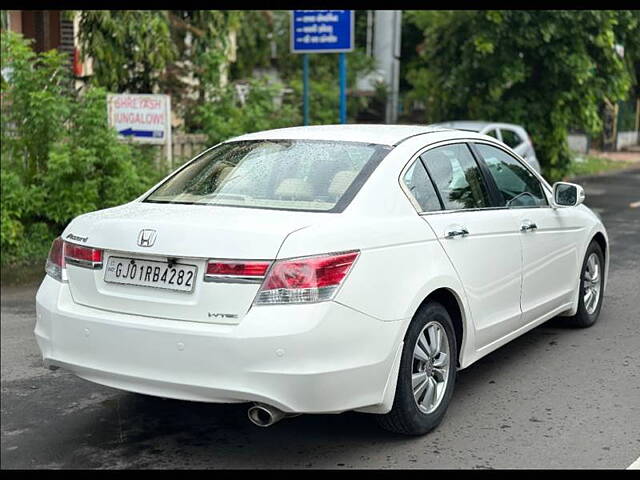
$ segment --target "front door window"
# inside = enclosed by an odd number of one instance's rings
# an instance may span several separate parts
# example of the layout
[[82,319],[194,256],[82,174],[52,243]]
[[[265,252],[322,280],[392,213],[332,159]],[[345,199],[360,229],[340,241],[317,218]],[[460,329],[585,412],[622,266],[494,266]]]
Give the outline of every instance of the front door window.
[[495,182],[501,197],[501,206],[513,208],[547,206],[548,202],[540,181],[519,161],[499,148],[479,143],[475,145],[483,158]]

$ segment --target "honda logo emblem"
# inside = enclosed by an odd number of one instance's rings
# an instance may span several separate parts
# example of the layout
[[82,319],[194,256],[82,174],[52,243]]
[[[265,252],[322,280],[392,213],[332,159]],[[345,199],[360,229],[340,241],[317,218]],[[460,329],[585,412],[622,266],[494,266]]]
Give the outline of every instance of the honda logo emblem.
[[157,233],[155,230],[149,229],[144,229],[139,232],[137,244],[142,247],[150,247],[154,245],[156,239]]

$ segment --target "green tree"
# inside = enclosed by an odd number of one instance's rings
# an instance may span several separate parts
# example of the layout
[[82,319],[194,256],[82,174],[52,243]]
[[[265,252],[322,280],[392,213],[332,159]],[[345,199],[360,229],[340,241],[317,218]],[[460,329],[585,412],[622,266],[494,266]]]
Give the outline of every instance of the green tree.
[[2,66],[3,70],[2,87],[2,165],[7,167],[11,166],[20,172],[20,179],[29,183],[40,173],[45,170],[49,152],[53,144],[59,140],[62,133],[60,128],[51,128],[52,125],[62,125],[69,112],[69,71],[65,63],[65,55],[54,50],[36,55],[22,36],[9,31],[2,31]]
[[427,106],[427,121],[439,121],[465,118],[512,122],[524,125],[533,138],[543,170],[552,179],[561,178],[571,158],[566,139],[570,125],[578,125],[593,134],[603,128],[598,109],[605,98],[612,103],[626,96],[630,83],[630,71],[615,50],[615,45],[637,34],[639,27],[637,17],[626,11],[515,11],[474,11],[408,12],[409,19],[423,31],[424,41],[420,48],[420,56],[406,75],[413,86],[412,97],[424,101]]
[[89,55],[93,60],[94,82],[112,92],[148,93],[152,92],[168,64],[175,58],[177,53],[171,36],[168,12],[163,10],[148,11],[128,10],[81,10],[80,14],[79,37],[85,56]]
[[[237,61],[231,67],[232,79],[252,77],[254,67],[266,68],[270,67],[277,71],[282,82],[293,89],[293,95],[290,99],[291,104],[298,105],[301,111],[302,99],[302,55],[290,53],[290,11],[274,11],[242,12],[243,16],[238,31]],[[338,54],[310,54],[310,119],[312,124],[338,123],[339,92],[338,79]],[[374,59],[365,55],[363,44],[356,44],[355,50],[347,55],[348,121],[353,122],[360,111],[367,109],[370,99],[349,95],[349,90],[355,86],[356,78],[369,72],[374,68]],[[366,11],[356,11],[356,24],[360,27],[355,35],[361,39],[366,36]]]
[[169,63],[159,85],[160,92],[171,94],[174,110],[184,119],[186,131],[197,130],[199,126],[195,121],[195,110],[207,100],[210,88],[216,89],[221,86],[228,74],[229,65],[233,52],[233,47],[230,43],[232,33],[237,29],[241,14],[236,11],[194,10],[173,10],[168,12],[172,42],[176,46],[177,54],[175,60]]
[[219,88],[223,77],[227,72],[232,48],[229,43],[230,33],[236,29],[243,12],[207,10],[107,11],[84,11],[80,12],[80,26],[79,33],[84,55],[92,58],[95,73],[91,82],[112,92],[125,92],[146,93],[159,92],[171,95],[173,111],[180,117],[184,118],[187,131],[198,129],[193,123],[193,111],[206,100],[208,88]]
[[229,85],[217,89],[215,98],[199,106],[195,112],[196,119],[201,126],[202,131],[207,134],[209,144],[216,144],[231,137],[256,131],[286,127],[299,124],[301,115],[298,108],[285,99],[278,102],[274,98],[281,96],[283,86],[279,83],[271,84],[263,79],[254,79],[247,84],[248,90],[246,97],[243,102],[237,94],[234,85]]
[[73,217],[85,212],[117,205],[133,199],[156,181],[159,176],[148,159],[141,159],[137,147],[119,142],[116,132],[107,123],[105,89],[89,87],[81,96],[73,91],[69,82],[67,57],[54,51],[36,55],[22,36],[9,31],[2,31],[2,108],[1,221],[0,240],[3,264],[45,256],[52,240]]
[[[81,11],[80,36],[86,54],[94,59],[94,83],[113,92],[146,92],[157,91],[172,95],[172,108],[184,121],[185,130],[189,132],[205,131],[215,125],[215,129],[209,133],[211,138],[217,138],[219,131],[225,130],[242,132],[230,126],[261,124],[266,128],[299,124],[300,115],[272,115],[271,111],[279,102],[268,108],[261,100],[267,90],[279,97],[283,88],[291,87],[293,91],[284,105],[302,104],[302,56],[289,53],[289,34],[290,11],[171,10],[149,12],[139,11]],[[311,63],[311,85],[312,123],[336,123],[338,119],[338,63],[336,54],[313,55]],[[365,55],[362,48],[348,55],[348,86],[353,86],[357,76],[373,69],[373,59]],[[255,119],[244,122],[231,122],[227,127],[212,120],[210,111],[227,112],[231,105],[240,110],[229,115],[265,112],[265,121]],[[259,90],[250,95],[245,103],[239,102],[232,89],[225,86],[225,81],[248,83]],[[348,111],[351,122],[368,104],[370,99],[348,96]],[[274,81],[254,78],[256,68],[273,68],[280,77]],[[366,22],[366,11],[355,13],[363,38]],[[222,105],[212,105],[219,100]]]

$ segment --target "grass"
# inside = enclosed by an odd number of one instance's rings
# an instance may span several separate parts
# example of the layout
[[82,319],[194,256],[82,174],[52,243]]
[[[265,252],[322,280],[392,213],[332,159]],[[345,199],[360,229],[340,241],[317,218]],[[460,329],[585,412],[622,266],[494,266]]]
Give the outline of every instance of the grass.
[[38,283],[44,278],[45,273],[44,266],[46,258],[39,258],[39,259],[21,263],[13,264],[7,264],[1,265],[0,272],[0,286],[5,287]]
[[597,174],[612,171],[626,169],[638,164],[637,162],[633,162],[617,160],[613,160],[603,157],[593,155],[575,154],[575,155],[564,178],[571,178],[581,176]]

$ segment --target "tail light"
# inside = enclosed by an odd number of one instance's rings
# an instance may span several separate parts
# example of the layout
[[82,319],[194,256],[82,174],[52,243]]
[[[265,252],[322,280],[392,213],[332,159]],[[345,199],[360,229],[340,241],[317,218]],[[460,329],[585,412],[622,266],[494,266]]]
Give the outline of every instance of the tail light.
[[209,260],[207,264],[206,274],[204,280],[208,282],[231,283],[262,283],[265,275],[272,261],[264,261],[260,260],[256,261],[222,260]]
[[268,273],[258,293],[255,301],[255,305],[302,303],[313,303],[332,299],[353,265],[359,254],[359,250],[332,254],[276,261]]
[[65,267],[64,256],[63,254],[64,244],[63,240],[58,236],[52,243],[46,263],[45,268],[46,273],[59,281],[63,281],[63,271]]
[[46,273],[59,281],[66,280],[65,276],[66,264],[87,268],[96,269],[102,268],[103,250],[65,242],[59,237],[53,241],[46,264],[45,269]]
[[103,250],[65,242],[64,243],[64,251],[65,263],[82,267],[94,269],[102,268]]

